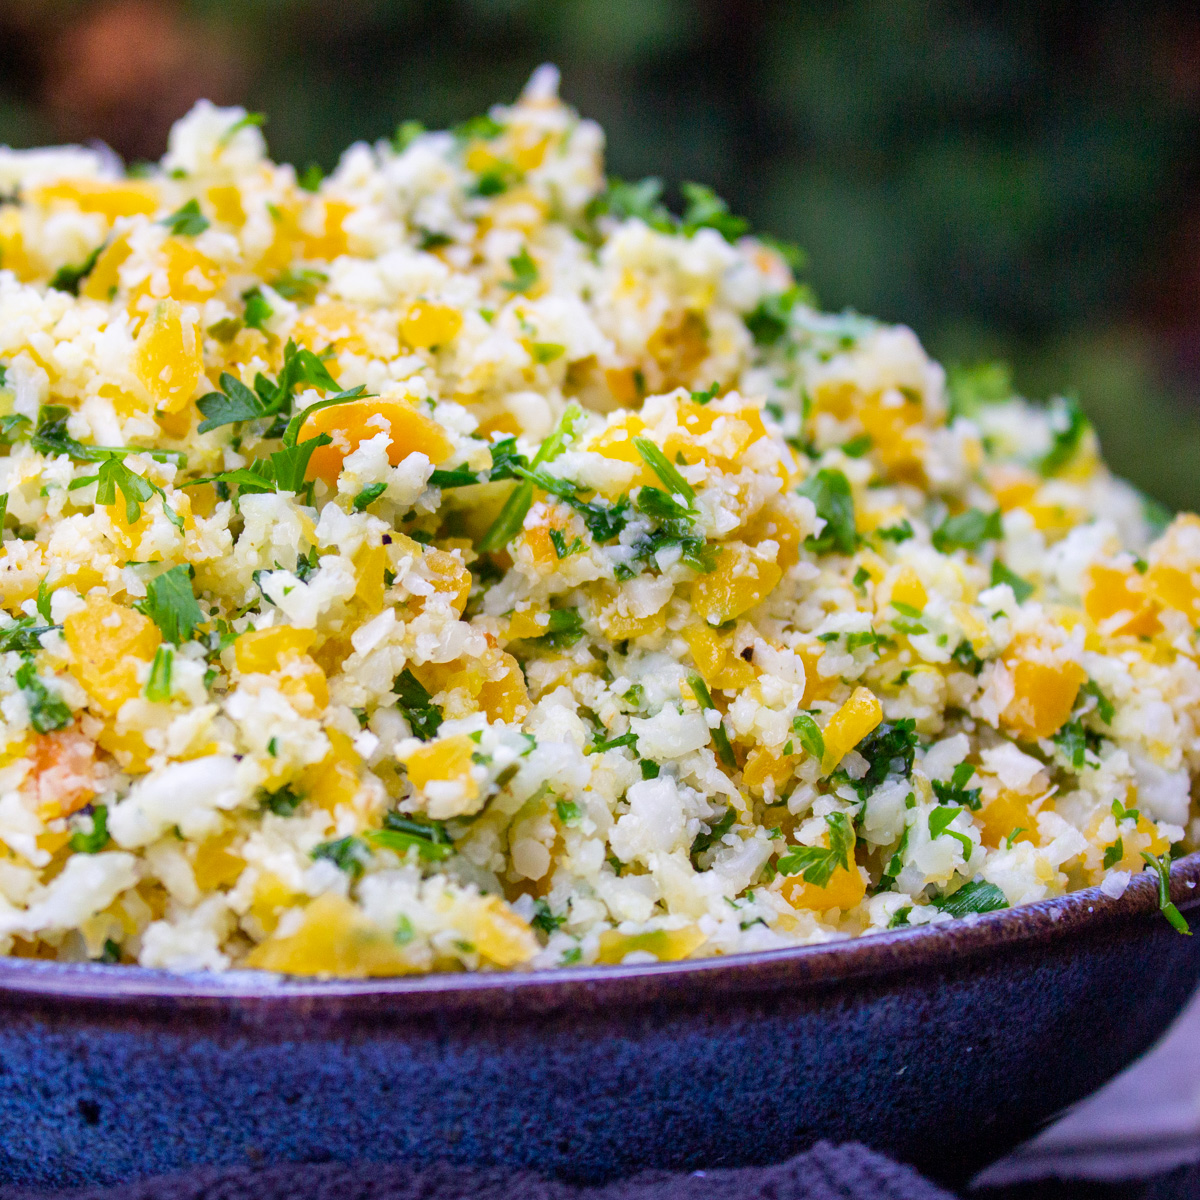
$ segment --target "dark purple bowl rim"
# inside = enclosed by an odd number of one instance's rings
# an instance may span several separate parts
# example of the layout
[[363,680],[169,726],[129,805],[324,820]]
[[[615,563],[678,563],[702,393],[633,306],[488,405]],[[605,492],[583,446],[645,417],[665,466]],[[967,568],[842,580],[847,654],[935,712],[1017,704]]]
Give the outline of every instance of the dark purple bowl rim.
[[[557,968],[538,971],[458,973],[367,979],[306,979],[249,971],[180,974],[138,967],[0,957],[0,1004],[12,1008],[34,1003],[142,1012],[190,1010],[198,1014],[348,1016],[356,1012],[407,1015],[478,1011],[545,1012],[565,1008],[586,1010],[661,1002],[687,1004],[715,996],[775,991],[821,991],[849,981],[882,979],[902,972],[946,970],[957,962],[1070,939],[1158,916],[1158,882],[1152,871],[1135,874],[1121,897],[1109,897],[1096,888],[956,921],[807,946],[658,964]],[[1181,910],[1200,906],[1200,854],[1180,858],[1171,868],[1171,898]]]

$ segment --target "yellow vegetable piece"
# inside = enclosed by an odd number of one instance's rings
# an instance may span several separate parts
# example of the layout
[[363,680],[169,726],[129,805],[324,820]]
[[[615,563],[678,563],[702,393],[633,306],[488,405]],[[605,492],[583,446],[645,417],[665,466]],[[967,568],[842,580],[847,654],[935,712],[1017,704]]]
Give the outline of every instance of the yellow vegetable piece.
[[1000,717],[1002,722],[1020,737],[1032,741],[1049,737],[1060,729],[1070,716],[1080,687],[1086,679],[1086,672],[1076,663],[1045,664],[1020,655],[1021,648],[1018,644],[1015,657],[1004,656],[1013,680],[1014,696]]
[[305,235],[303,246],[303,257],[316,260],[330,261],[347,252],[348,240],[344,228],[344,220],[353,211],[352,206],[343,201],[331,199],[324,201],[322,232],[315,236]]
[[522,720],[528,714],[530,707],[528,694],[523,674],[517,661],[512,655],[494,648],[481,666],[487,673],[481,684],[477,698],[480,710],[487,714],[489,720],[511,722]]
[[133,358],[133,369],[158,410],[169,413],[179,412],[188,403],[195,391],[202,371],[202,347],[194,326],[183,318],[181,307],[175,300],[168,299],[161,302],[144,325],[136,341]]
[[197,847],[192,867],[197,886],[203,891],[209,891],[221,887],[228,887],[236,883],[246,865],[244,859],[237,855],[230,853],[228,848],[234,836],[231,832],[206,840]]
[[161,634],[151,619],[136,611],[116,604],[106,596],[96,592],[88,597],[86,607],[67,616],[64,621],[64,637],[74,656],[69,671],[101,710],[114,715],[124,702],[137,696],[141,689],[136,675],[139,663],[151,661],[161,641]]
[[409,778],[416,788],[423,790],[432,782],[452,781],[461,783],[466,790],[466,798],[471,799],[478,795],[478,787],[471,774],[472,756],[476,749],[476,743],[467,735],[463,734],[437,739],[410,752],[401,760],[406,767]]
[[290,936],[278,937],[273,935],[253,949],[246,957],[244,965],[250,968],[278,971],[291,974],[355,978],[402,975],[417,969],[408,962],[394,937],[369,920],[350,900],[331,892],[318,897],[305,909],[300,926]]
[[101,253],[92,270],[84,280],[79,293],[86,298],[101,301],[111,300],[119,285],[119,268],[132,252],[126,235],[121,235],[110,242]]
[[687,958],[707,941],[706,937],[695,925],[688,925],[678,929],[668,930],[657,930],[635,934],[627,934],[614,930],[607,930],[600,934],[598,960],[602,964],[620,964],[630,952],[641,951],[652,954],[660,961],[675,961]]
[[489,896],[482,902],[475,930],[474,944],[478,952],[497,966],[512,967],[528,962],[539,950],[539,944],[529,925],[513,911],[505,901],[495,896]]
[[207,191],[207,198],[216,218],[220,222],[238,227],[244,224],[246,217],[239,188],[233,184],[211,186]]
[[271,673],[281,668],[285,663],[306,653],[312,646],[316,638],[315,631],[289,626],[280,626],[262,630],[248,631],[237,638],[234,644],[235,663],[242,674],[258,673]]
[[1036,833],[1036,822],[1031,815],[1028,806],[1029,797],[1004,789],[983,805],[975,817],[982,829],[982,839],[986,847],[995,848],[1017,829],[1024,830],[1013,841],[1034,841]]
[[838,865],[825,886],[805,882],[802,876],[788,877],[781,885],[781,892],[792,906],[822,912],[835,908],[846,911],[861,902],[865,895],[866,884],[858,867],[852,859],[849,868]]
[[889,599],[891,603],[900,603],[922,611],[928,603],[927,591],[915,570],[910,566],[906,565],[898,572],[892,585]]
[[1124,570],[1100,564],[1093,564],[1084,574],[1083,601],[1088,617],[1108,636],[1147,636],[1157,632],[1160,627],[1152,600],[1147,594],[1141,576],[1131,570]]
[[438,591],[449,598],[451,606],[459,616],[463,612],[472,586],[471,572],[460,557],[448,552],[432,548],[426,548],[422,555],[426,572]]
[[37,188],[33,195],[34,202],[47,207],[56,201],[70,203],[83,212],[101,214],[111,221],[123,216],[153,215],[159,207],[158,185],[148,180],[125,180],[115,181],[81,178],[70,180],[62,180]]
[[347,735],[338,730],[330,728],[325,730],[332,749],[321,762],[304,770],[298,778],[300,792],[310,798],[314,804],[332,814],[341,806],[353,807],[360,788],[360,777],[363,761]]
[[383,608],[385,592],[385,574],[388,564],[387,549],[382,545],[373,546],[364,544],[354,556],[356,578],[355,595],[372,615],[379,613]]
[[782,578],[780,566],[741,541],[732,541],[721,546],[715,570],[698,576],[691,586],[692,605],[696,612],[711,625],[720,625],[750,610],[766,598]]
[[410,346],[421,349],[444,346],[452,341],[462,327],[463,319],[460,311],[449,305],[420,301],[408,309],[399,322],[400,337]]
[[406,401],[383,398],[371,398],[325,408],[310,415],[301,428],[298,440],[306,440],[326,432],[333,439],[332,444],[318,447],[310,459],[307,474],[309,479],[321,479],[331,486],[335,484],[346,456],[356,450],[361,443],[385,431],[392,441],[387,451],[389,461],[394,467],[410,454],[422,453],[435,465],[446,459],[454,448],[438,424]]
[[257,920],[264,932],[270,934],[276,928],[281,911],[297,902],[299,898],[283,881],[273,874],[267,873],[258,878],[255,883],[249,912],[251,916]]
[[841,762],[842,758],[881,723],[883,715],[879,699],[866,687],[857,687],[849,698],[830,719],[824,730],[825,753],[822,762],[822,774],[828,774]]
[[743,770],[743,781],[746,787],[760,795],[764,792],[766,784],[770,783],[776,792],[780,791],[791,778],[799,758],[795,755],[781,755],[777,757],[773,752],[762,746],[757,746],[751,750]]

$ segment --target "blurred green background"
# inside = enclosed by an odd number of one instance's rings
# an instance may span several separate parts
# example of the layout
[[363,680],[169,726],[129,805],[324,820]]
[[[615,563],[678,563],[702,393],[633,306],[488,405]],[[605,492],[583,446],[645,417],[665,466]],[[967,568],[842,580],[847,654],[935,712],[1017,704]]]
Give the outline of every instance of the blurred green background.
[[1019,388],[1036,397],[1073,389],[1093,417],[1115,467],[1168,505],[1200,507],[1200,92],[1200,10],[1196,4],[954,4],[925,0],[853,0],[805,5],[762,0],[6,0],[0,0],[0,140],[16,145],[101,137],[127,158],[159,156],[169,124],[201,94],[268,113],[268,139],[277,158],[329,167],[350,140],[385,136],[405,117],[445,126],[516,94],[532,67],[548,59],[562,67],[564,96],[607,129],[610,171],[710,182],[759,227],[800,243],[811,254],[807,277],[826,307],[849,307],[913,325],[934,354],[951,364],[1007,357]]

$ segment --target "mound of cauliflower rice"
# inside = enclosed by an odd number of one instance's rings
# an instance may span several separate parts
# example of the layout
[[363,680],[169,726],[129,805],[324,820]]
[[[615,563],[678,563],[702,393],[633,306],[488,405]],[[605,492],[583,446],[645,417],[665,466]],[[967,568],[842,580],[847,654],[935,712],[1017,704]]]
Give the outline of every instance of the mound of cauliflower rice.
[[392,141],[351,146],[328,179],[269,160],[258,116],[201,103],[175,126],[162,163],[128,170],[95,149],[0,150],[0,472],[4,525],[0,570],[0,950],[24,957],[355,976],[682,959],[813,943],[986,912],[1097,885],[1114,897],[1144,868],[1161,874],[1198,833],[1189,798],[1200,760],[1200,519],[1165,516],[1102,466],[1092,428],[1074,403],[1027,404],[995,369],[946,378],[908,329],[817,311],[780,245],[754,236],[707,187],[685,183],[681,216],[663,205],[659,182],[605,179],[602,130],[559,102],[554,69],[540,68],[518,101],[444,133],[405,123]]

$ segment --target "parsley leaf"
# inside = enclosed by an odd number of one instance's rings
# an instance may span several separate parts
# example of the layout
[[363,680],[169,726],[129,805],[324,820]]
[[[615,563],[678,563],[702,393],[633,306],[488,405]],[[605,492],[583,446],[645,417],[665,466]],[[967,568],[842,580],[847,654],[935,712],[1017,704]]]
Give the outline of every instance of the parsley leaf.
[[938,806],[929,813],[929,826],[930,836],[933,840],[944,835],[953,838],[961,844],[964,863],[969,861],[976,848],[975,844],[969,836],[949,828],[950,823],[963,811],[960,806]]
[[933,906],[957,918],[973,913],[985,913],[1010,907],[1004,894],[995,884],[980,880],[974,880],[965,884],[951,895],[936,897],[931,902]]
[[107,243],[100,243],[79,266],[65,265],[57,270],[48,283],[50,288],[78,296],[81,282],[91,273]]
[[807,289],[798,286],[794,286],[784,291],[765,296],[753,311],[743,316],[743,321],[757,345],[767,347],[775,345],[788,331],[792,309],[808,295]]
[[63,728],[71,722],[72,714],[70,709],[57,693],[49,690],[38,675],[32,657],[25,657],[14,678],[26,701],[32,726],[39,733],[44,734]]
[[[728,771],[734,771],[737,767],[736,759],[723,724],[723,720],[719,720],[716,726],[710,729],[711,739],[718,758]],[[699,674],[690,674],[687,678],[687,682],[695,697],[703,713],[716,710],[709,689]]]
[[264,296],[260,288],[256,286],[242,293],[242,298],[245,303],[243,322],[246,327],[256,329],[262,332],[266,332],[265,323],[274,315],[274,311]]
[[1018,604],[1022,603],[1030,597],[1035,591],[1034,585],[1013,572],[997,559],[992,563],[991,576],[991,585],[996,586],[1006,584],[1011,587]]
[[197,201],[194,197],[176,211],[160,221],[175,236],[195,237],[209,228],[210,222],[202,215]]
[[51,624],[39,624],[36,618],[27,616],[17,619],[13,625],[5,629],[0,629],[0,652],[15,652],[25,655],[36,653],[41,647],[40,636],[56,627]]
[[160,645],[156,650],[145,689],[145,698],[151,702],[164,703],[170,700],[174,653],[167,645]]
[[664,185],[658,177],[648,177],[636,182],[628,182],[616,177],[609,177],[605,192],[592,201],[588,210],[591,217],[607,214],[619,220],[638,219],[663,233],[674,230],[675,220],[661,200]]
[[360,876],[369,857],[369,849],[363,840],[353,835],[323,842],[312,848],[311,857],[315,860],[326,860],[332,862],[341,870],[353,878]]
[[538,267],[525,247],[519,253],[509,259],[509,265],[513,273],[512,279],[503,282],[502,287],[511,292],[523,294],[528,293],[537,283],[540,277]]
[[821,469],[804,481],[796,491],[813,502],[818,515],[825,523],[820,535],[812,535],[805,541],[808,547],[818,553],[826,553],[834,549],[843,554],[852,554],[857,544],[853,498],[849,484],[843,472],[832,469]]
[[989,514],[973,508],[958,515],[946,518],[932,535],[933,547],[941,553],[948,553],[955,549],[977,550],[985,540],[998,539],[1003,536],[1000,511],[996,509]]
[[876,532],[881,539],[899,544],[915,536],[910,522],[905,517],[897,525],[881,528]]
[[695,492],[658,446],[647,438],[638,436],[633,439],[634,445],[643,460],[664,484],[672,497],[681,496],[687,505],[691,506],[695,500]]
[[436,734],[443,720],[441,711],[433,702],[430,694],[407,667],[394,680],[392,689],[399,698],[397,708],[409,723],[414,735],[422,740],[428,740]]
[[70,848],[77,853],[96,854],[110,841],[107,829],[107,805],[100,804],[93,807],[91,814],[92,824],[91,832],[75,831],[70,840]]
[[368,840],[374,845],[392,850],[402,855],[414,847],[422,859],[429,861],[445,860],[454,853],[453,841],[442,822],[416,818],[390,811],[384,818],[384,828],[367,834]]
[[812,716],[806,713],[799,713],[793,720],[793,729],[804,749],[819,762],[824,757],[825,745],[822,731]]
[[1124,856],[1123,838],[1118,837],[1115,842],[1108,846],[1105,850],[1103,860],[1103,868],[1106,870],[1111,868],[1121,861]]
[[520,644],[526,651],[554,650],[568,648],[576,643],[583,635],[583,619],[580,610],[572,608],[550,610],[548,624],[544,627],[546,632],[538,637],[521,639]]
[[1160,911],[1175,930],[1184,935],[1191,936],[1191,931],[1186,920],[1170,898],[1169,855],[1158,856],[1142,851],[1142,857],[1148,868],[1153,869],[1158,877],[1158,884]]
[[685,201],[685,208],[682,218],[682,232],[689,237],[701,228],[713,228],[732,244],[749,230],[749,222],[743,218],[730,213],[727,203],[715,193],[711,187],[693,182],[682,182],[680,189]]
[[977,812],[981,806],[981,788],[968,789],[966,785],[975,773],[975,768],[971,763],[964,762],[956,766],[949,782],[933,781],[932,786],[940,804],[962,806]]
[[177,565],[147,582],[147,596],[135,606],[152,619],[162,633],[165,642],[175,645],[182,645],[191,639],[197,626],[204,621],[204,617],[193,591],[189,566]]
[[1089,679],[1084,684],[1081,690],[1083,694],[1091,695],[1097,702],[1096,712],[1101,722],[1110,726],[1115,715],[1115,707],[1100,688],[1093,680]]
[[354,498],[353,507],[355,511],[362,512],[385,492],[387,487],[386,482],[380,481],[365,486]]
[[984,663],[976,653],[973,646],[969,640],[962,638],[951,655],[952,660],[964,669],[974,675],[978,675],[982,671]]
[[730,805],[721,817],[709,823],[707,832],[702,831],[695,837],[690,850],[690,857],[694,866],[698,869],[697,858],[717,844],[721,842],[722,838],[731,830],[736,818],[736,810]]
[[1037,464],[1042,475],[1049,477],[1059,474],[1073,459],[1091,425],[1075,398],[1058,398],[1050,409],[1050,421],[1053,437],[1052,446]]
[[778,860],[775,865],[778,874],[785,876],[801,875],[805,882],[818,887],[826,887],[838,866],[850,871],[855,837],[854,832],[846,813],[836,812],[826,815],[829,847],[809,846],[792,846]]
[[892,722],[883,722],[857,744],[855,751],[868,761],[868,771],[856,784],[861,793],[865,794],[883,782],[888,775],[898,775],[906,778],[911,774],[917,741],[915,722],[912,718],[902,718]]

